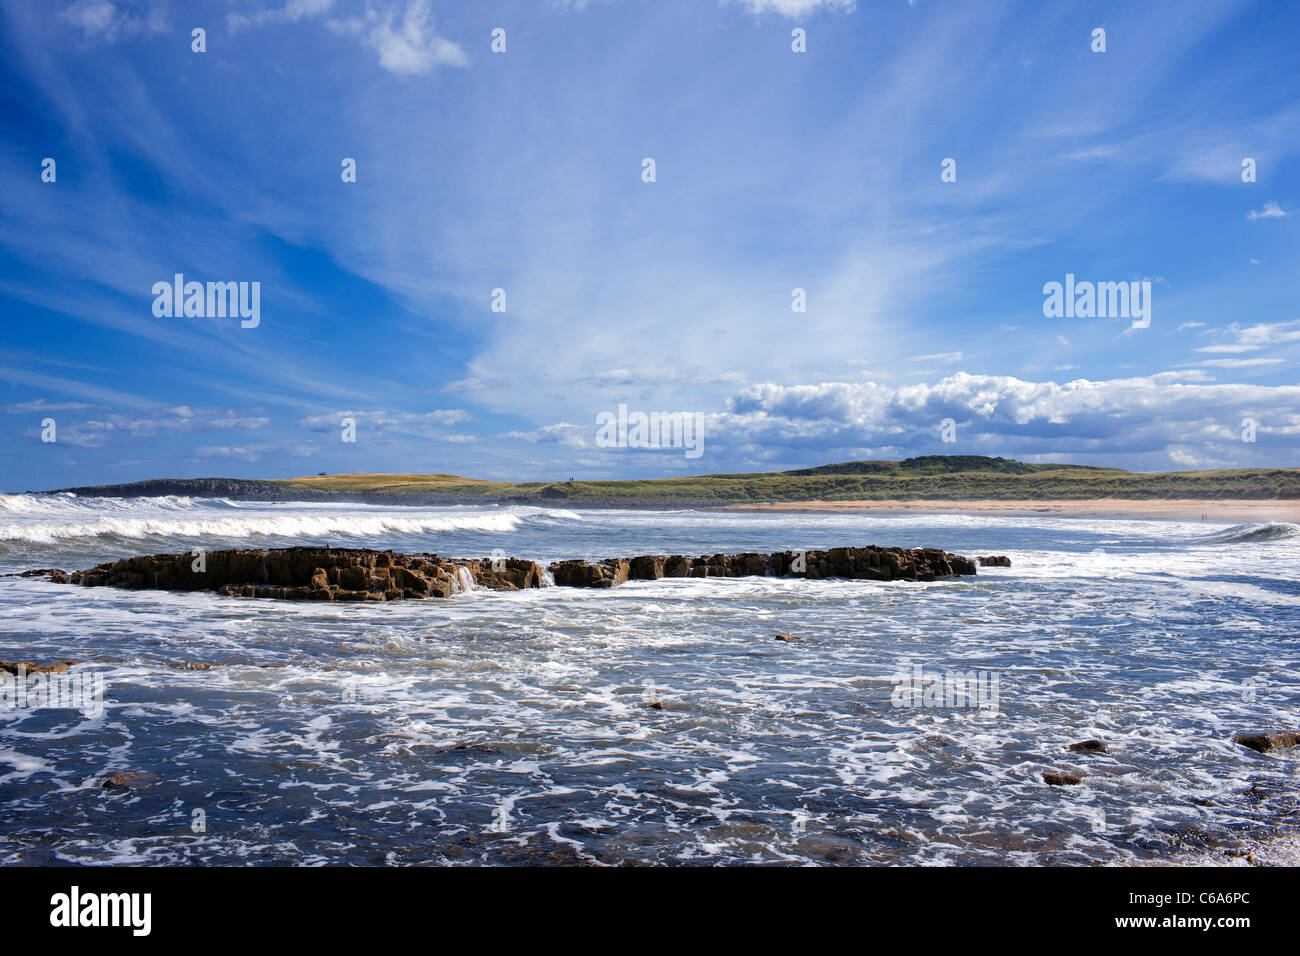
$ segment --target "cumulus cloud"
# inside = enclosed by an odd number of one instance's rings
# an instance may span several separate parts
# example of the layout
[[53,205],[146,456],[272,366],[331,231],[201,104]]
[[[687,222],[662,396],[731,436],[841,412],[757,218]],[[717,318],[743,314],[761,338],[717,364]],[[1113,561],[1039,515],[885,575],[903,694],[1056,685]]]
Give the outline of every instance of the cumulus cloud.
[[871,382],[784,386],[767,384],[744,389],[731,399],[727,414],[716,416],[711,431],[715,444],[725,435],[744,443],[819,441],[847,445],[905,445],[936,431],[942,419],[953,418],[965,440],[993,440],[1039,451],[1160,450],[1174,444],[1235,440],[1241,418],[1248,415],[1271,422],[1277,431],[1300,434],[1300,387],[1200,383],[1177,371],[1109,381],[1031,382],[1008,376],[974,375],[962,372],[935,383],[890,388]]
[[[1076,461],[1098,455],[1106,464],[1123,464],[1125,457],[1164,459],[1168,468],[1216,461],[1227,468],[1256,463],[1255,446],[1241,443],[1242,419],[1256,420],[1261,442],[1275,449],[1264,456],[1275,457],[1278,440],[1300,435],[1300,385],[1215,384],[1204,371],[1191,370],[1100,381],[1037,382],[1002,376],[955,373],[935,383],[893,387],[871,382],[833,382],[797,385],[757,384],[734,393],[724,411],[704,416],[704,433],[710,471],[788,461],[804,464],[867,458],[897,458],[926,454],[987,454],[1038,460]],[[590,426],[565,422],[499,436],[594,455],[607,467],[625,455],[626,449],[597,447],[595,418]],[[957,443],[940,442],[941,423],[950,418],[956,423]]]

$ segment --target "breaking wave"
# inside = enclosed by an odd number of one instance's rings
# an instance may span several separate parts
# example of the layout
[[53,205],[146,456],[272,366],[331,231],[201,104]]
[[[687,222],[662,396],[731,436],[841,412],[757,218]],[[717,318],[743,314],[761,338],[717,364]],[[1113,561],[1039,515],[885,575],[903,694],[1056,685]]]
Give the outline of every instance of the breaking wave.
[[89,540],[112,541],[170,539],[305,539],[313,542],[449,532],[509,533],[527,524],[556,524],[582,520],[572,512],[529,507],[407,508],[350,504],[336,507],[290,503],[238,503],[223,499],[195,499],[175,496],[128,499],[79,499],[74,496],[0,495],[0,543],[43,545]]
[[1267,522],[1265,523],[1247,523],[1233,526],[1221,531],[1201,536],[1198,540],[1200,543],[1213,544],[1245,542],[1275,541],[1300,536],[1300,525],[1287,522]]

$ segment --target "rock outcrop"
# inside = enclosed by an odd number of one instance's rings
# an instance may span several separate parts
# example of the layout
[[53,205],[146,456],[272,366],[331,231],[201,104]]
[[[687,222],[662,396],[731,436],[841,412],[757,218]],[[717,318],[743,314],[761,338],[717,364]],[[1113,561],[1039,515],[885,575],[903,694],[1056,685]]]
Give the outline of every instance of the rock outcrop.
[[[542,587],[543,570],[536,562],[512,558],[482,559],[446,559],[434,554],[404,554],[391,551],[320,547],[296,547],[284,549],[233,549],[124,558],[70,574],[54,569],[24,572],[24,576],[41,576],[55,582],[86,586],[216,592],[230,596],[326,601],[389,601],[410,598],[444,597],[477,587],[506,591]],[[552,563],[547,570],[557,586],[610,588],[631,580],[654,580],[665,577],[736,577],[769,575],[815,579],[840,578],[880,581],[926,581],[977,573],[974,561],[939,550],[871,547],[820,550],[708,555],[699,557],[647,555],[598,561],[568,560]]]
[[534,562],[516,559],[448,560],[432,554],[407,555],[391,551],[298,547],[272,550],[242,549],[125,558],[68,575],[68,582],[89,587],[108,586],[132,589],[203,590],[236,596],[331,601],[387,601],[408,598],[443,597],[478,586],[500,591],[541,587],[542,569]]
[[978,557],[979,566],[984,567],[1010,567],[1011,563],[1010,558],[1004,555],[988,556],[982,556]]
[[628,565],[627,580],[656,579],[663,577],[737,577],[769,575],[815,579],[834,578],[885,581],[929,581],[953,576],[976,574],[976,564],[969,559],[936,549],[879,548],[867,547],[763,553],[719,554],[699,557],[644,555],[621,562],[609,560],[593,566],[581,561],[563,561],[549,567],[557,585],[609,587],[608,572],[601,569],[615,563]]

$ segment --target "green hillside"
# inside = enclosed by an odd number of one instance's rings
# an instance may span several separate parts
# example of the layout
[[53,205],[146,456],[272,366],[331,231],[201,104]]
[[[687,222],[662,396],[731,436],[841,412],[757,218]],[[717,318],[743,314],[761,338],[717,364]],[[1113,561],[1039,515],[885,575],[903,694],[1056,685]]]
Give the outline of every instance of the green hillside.
[[922,499],[974,500],[979,499],[1028,500],[1214,498],[1243,499],[1300,498],[1300,469],[1246,469],[1147,473],[1063,464],[1030,464],[1009,459],[974,456],[926,456],[898,461],[858,461],[783,472],[723,474],[644,480],[584,480],[556,482],[491,482],[444,474],[358,474],[305,477],[266,483],[290,489],[400,496],[421,495],[585,501],[675,501],[723,504],[770,501]]

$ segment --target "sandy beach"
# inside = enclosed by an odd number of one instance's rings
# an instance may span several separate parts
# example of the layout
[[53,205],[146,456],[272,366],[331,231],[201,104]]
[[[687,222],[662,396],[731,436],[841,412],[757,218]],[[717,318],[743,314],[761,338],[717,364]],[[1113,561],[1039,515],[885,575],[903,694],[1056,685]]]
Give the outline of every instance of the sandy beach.
[[1264,522],[1273,521],[1300,522],[1300,499],[1227,499],[1215,500],[1181,499],[1144,500],[1104,498],[1085,500],[879,500],[748,503],[728,506],[726,510],[823,512],[877,512],[946,513],[1007,515],[1057,515],[1065,517],[1106,517],[1157,518],[1243,522]]

